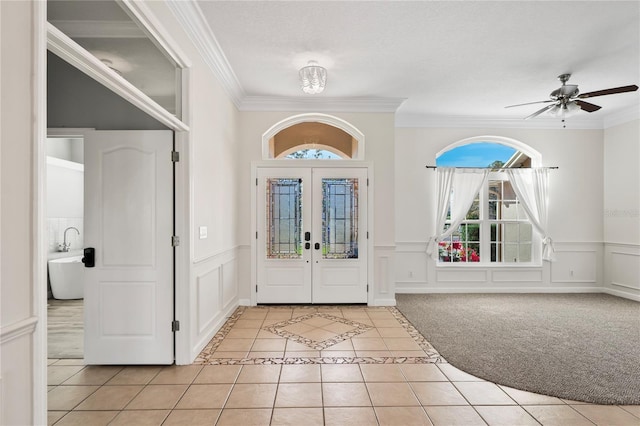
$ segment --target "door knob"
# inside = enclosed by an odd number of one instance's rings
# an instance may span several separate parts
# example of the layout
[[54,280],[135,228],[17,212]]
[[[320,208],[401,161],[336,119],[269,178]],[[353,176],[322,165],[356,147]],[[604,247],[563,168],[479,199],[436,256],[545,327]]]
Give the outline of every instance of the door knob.
[[305,249],[308,249],[306,250],[310,249],[311,244],[308,242],[306,242],[305,245]]
[[319,250],[320,248],[320,243],[315,243],[315,247],[314,245],[315,250]]
[[310,233],[311,232],[305,232],[304,237],[304,241],[310,241],[311,238]]

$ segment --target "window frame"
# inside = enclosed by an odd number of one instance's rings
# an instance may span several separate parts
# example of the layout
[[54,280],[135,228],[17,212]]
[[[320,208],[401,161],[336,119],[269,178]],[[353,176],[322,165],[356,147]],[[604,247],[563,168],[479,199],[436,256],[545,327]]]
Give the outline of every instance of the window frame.
[[[460,223],[459,227],[470,224],[479,224],[479,232],[480,261],[476,262],[470,261],[459,262],[449,261],[442,261],[439,257],[436,262],[437,267],[484,267],[506,268],[539,267],[542,263],[542,240],[531,223],[530,219],[525,215],[525,219],[489,219],[489,183],[492,181],[509,181],[507,174],[500,171],[491,171],[482,187],[476,196],[479,201],[479,219],[466,219]],[[514,223],[520,224],[523,223],[529,224],[532,228],[531,241],[531,260],[527,262],[491,262],[490,258],[491,252],[491,224],[509,224]],[[445,224],[450,224],[450,219],[446,220]],[[502,246],[504,251],[504,241],[502,241]],[[453,242],[452,240],[444,240]]]

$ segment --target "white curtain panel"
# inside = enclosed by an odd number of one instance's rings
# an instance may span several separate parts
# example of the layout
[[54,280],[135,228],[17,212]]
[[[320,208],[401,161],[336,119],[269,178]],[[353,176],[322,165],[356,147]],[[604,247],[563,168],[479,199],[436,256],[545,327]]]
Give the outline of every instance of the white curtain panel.
[[[490,170],[486,169],[438,168],[438,198],[436,224],[436,235],[430,237],[427,246],[427,254],[431,256],[434,260],[438,260],[438,253],[437,246],[438,242],[448,237],[455,232],[460,224],[464,219],[476,196],[486,180]],[[451,225],[445,232],[444,228],[450,202],[451,208]]]
[[543,260],[549,261],[553,261],[555,256],[552,239],[548,235],[548,227],[547,223],[548,215],[548,191],[549,169],[545,168],[538,169],[507,169],[506,171],[512,186],[521,204],[528,216],[534,228],[543,238]]

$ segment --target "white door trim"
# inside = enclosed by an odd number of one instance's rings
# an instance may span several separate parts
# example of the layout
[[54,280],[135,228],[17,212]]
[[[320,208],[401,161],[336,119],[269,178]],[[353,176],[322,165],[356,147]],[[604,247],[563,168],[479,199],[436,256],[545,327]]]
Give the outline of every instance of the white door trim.
[[[32,363],[33,379],[31,383],[33,399],[32,416],[34,424],[47,424],[47,293],[46,288],[47,276],[46,269],[47,237],[45,216],[46,190],[47,87],[47,54],[48,38],[47,3],[43,1],[32,2],[34,36],[32,52],[33,82],[32,102],[34,110],[32,153],[33,169],[32,173],[33,231],[31,252],[33,261],[32,300],[33,311],[38,320],[33,337],[33,352]],[[191,239],[191,218],[193,191],[191,179],[190,159],[191,134],[189,130],[190,116],[190,62],[170,35],[147,8],[136,8],[135,2],[124,0],[123,4],[138,18],[151,37],[161,37],[158,42],[182,70],[182,85],[180,93],[182,112],[182,122],[166,111],[158,111],[155,102],[143,94],[135,105],[175,131],[176,148],[185,152],[176,166],[175,185],[176,197],[175,220],[176,231],[181,237],[182,244],[176,248],[176,259],[175,278],[176,282],[175,307],[175,318],[180,321],[181,329],[175,336],[175,364],[187,364],[191,363],[189,310],[191,301],[190,285],[191,279],[191,261],[193,250]],[[127,89],[123,79],[114,78],[112,73],[107,73],[107,79],[111,80],[112,86],[107,86],[120,96],[131,101],[124,95]]]
[[266,161],[253,161],[251,168],[251,250],[251,282],[249,305],[257,306],[256,286],[257,282],[257,240],[256,236],[258,223],[257,214],[257,181],[259,168],[366,168],[369,180],[368,189],[367,218],[369,237],[367,241],[367,270],[369,289],[366,302],[370,306],[374,305],[374,297],[376,286],[374,278],[374,199],[374,168],[372,162],[362,161],[320,160],[270,160]]

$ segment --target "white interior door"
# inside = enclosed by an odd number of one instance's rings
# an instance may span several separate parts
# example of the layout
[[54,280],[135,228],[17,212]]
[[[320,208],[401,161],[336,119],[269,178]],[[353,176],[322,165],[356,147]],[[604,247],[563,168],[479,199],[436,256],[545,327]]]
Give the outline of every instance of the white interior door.
[[87,134],[84,146],[85,168],[85,247],[95,247],[95,268],[85,268],[85,363],[90,364],[171,364],[173,360],[173,250],[171,238],[173,234],[173,166],[171,160],[173,141],[172,131],[95,131]]
[[366,212],[367,200],[367,169],[329,169],[313,169],[313,234],[312,287],[313,303],[367,303],[367,216]]
[[257,303],[367,303],[367,244],[366,240],[367,220],[367,170],[363,168],[259,168],[257,175],[257,295]]
[[257,286],[257,303],[311,303],[311,258],[310,241],[305,241],[305,235],[310,239],[311,225],[311,194],[312,190],[311,169],[258,169],[257,205],[258,209]]

